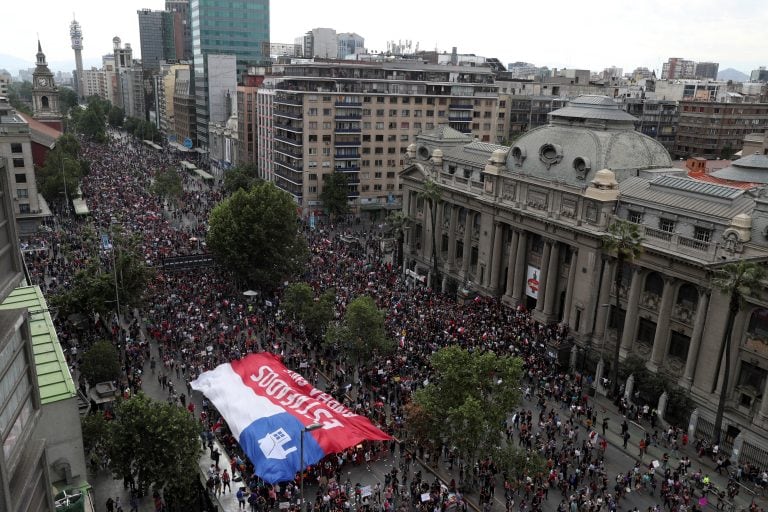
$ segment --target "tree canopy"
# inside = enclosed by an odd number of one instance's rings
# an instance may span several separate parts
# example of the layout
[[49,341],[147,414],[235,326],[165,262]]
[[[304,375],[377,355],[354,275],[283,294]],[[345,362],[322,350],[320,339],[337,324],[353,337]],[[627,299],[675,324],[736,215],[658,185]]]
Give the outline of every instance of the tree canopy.
[[178,171],[172,168],[168,168],[158,172],[155,177],[151,187],[151,191],[160,198],[174,204],[183,195],[183,184],[182,179]]
[[165,500],[177,505],[192,498],[191,491],[198,477],[199,443],[199,426],[194,417],[184,409],[172,404],[152,400],[141,393],[129,399],[119,401],[115,409],[115,419],[110,423],[106,445],[110,461],[110,469],[119,478],[132,477],[141,491],[146,491],[152,486],[158,490],[163,490]]
[[313,290],[307,283],[290,283],[285,292],[284,299],[282,303],[288,315],[302,324],[308,336],[312,339],[317,339],[322,335],[324,330],[333,318],[334,314],[335,290],[331,289],[325,291],[316,299]]
[[206,241],[217,261],[234,274],[247,288],[272,289],[296,273],[303,267],[308,255],[306,243],[299,230],[295,203],[289,195],[270,182],[259,182],[248,191],[240,189],[216,206],[211,213],[209,221],[209,230]]
[[109,110],[107,114],[107,120],[110,126],[117,128],[122,126],[124,122],[125,116],[124,110],[116,106],[112,106]]
[[247,191],[259,180],[256,166],[248,164],[249,165],[238,166],[231,168],[224,173],[223,185],[226,193],[228,194],[232,194],[238,190],[242,189]]
[[79,370],[91,386],[101,382],[113,381],[119,378],[120,374],[120,365],[117,351],[110,341],[100,341],[93,344],[83,355],[83,360]]
[[461,457],[469,461],[484,453],[493,453],[503,436],[506,417],[519,402],[519,385],[522,373],[521,359],[509,356],[499,356],[491,352],[468,351],[458,346],[449,346],[441,349],[432,356],[431,362],[434,372],[427,385],[414,393],[413,403],[407,410],[407,427],[418,443],[437,448],[444,442],[456,447]]
[[377,307],[373,298],[369,296],[361,296],[350,302],[343,319],[340,323],[329,326],[325,336],[326,343],[337,347],[343,354],[357,365],[377,354],[387,353],[395,349],[394,341],[387,336],[384,323],[385,313]]
[[341,172],[333,172],[324,176],[323,185],[320,197],[323,207],[332,219],[349,212],[348,195],[349,191],[347,175]]

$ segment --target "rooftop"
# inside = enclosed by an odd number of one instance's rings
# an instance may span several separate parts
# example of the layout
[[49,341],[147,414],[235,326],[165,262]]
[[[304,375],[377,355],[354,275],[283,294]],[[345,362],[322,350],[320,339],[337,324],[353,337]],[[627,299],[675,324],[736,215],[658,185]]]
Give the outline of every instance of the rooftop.
[[617,121],[634,123],[638,119],[620,108],[619,104],[609,97],[602,95],[582,95],[570,102],[566,107],[553,111],[550,115],[553,120],[561,118],[564,119],[579,119],[609,121]]
[[49,312],[47,303],[38,285],[15,288],[0,306],[0,310],[27,308],[29,313],[29,324],[31,335],[37,376],[42,404],[53,403],[75,397],[76,389],[65,358]]

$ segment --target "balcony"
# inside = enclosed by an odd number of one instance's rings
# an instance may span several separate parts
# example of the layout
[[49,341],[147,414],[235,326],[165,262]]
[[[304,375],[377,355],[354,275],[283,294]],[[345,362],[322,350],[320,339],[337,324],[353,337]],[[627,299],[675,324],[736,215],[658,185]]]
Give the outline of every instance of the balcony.
[[334,133],[338,134],[349,133],[361,133],[361,128],[359,127],[350,128],[352,127],[346,127],[348,128],[335,128]]
[[281,117],[290,119],[301,120],[303,119],[303,114],[300,112],[296,112],[288,110],[278,109],[274,109],[273,115],[277,117]]
[[653,228],[647,227],[646,225],[645,229],[645,233],[648,238],[654,238],[666,242],[670,242],[672,238],[673,233]]
[[335,115],[335,120],[359,120],[363,117],[362,116],[361,114],[349,113],[347,111],[343,111],[341,112],[337,112]]
[[340,141],[335,141],[334,144],[337,147],[359,147],[363,144],[361,144],[361,140],[357,139],[359,140],[355,140],[347,141],[348,140]]
[[362,102],[341,102],[337,101],[334,105],[338,108],[358,108],[362,107]]
[[449,109],[454,110],[473,110],[474,106],[471,104],[463,104],[453,103],[449,105]]
[[275,160],[274,162],[275,166],[279,166],[298,172],[303,172],[303,166],[300,162],[298,163],[292,163],[287,161],[283,161]]
[[678,236],[678,243],[680,246],[690,248],[696,250],[705,252],[709,251],[710,246],[709,242],[702,241],[681,236]]
[[472,118],[453,116],[448,115],[448,118],[450,122],[472,123]]
[[301,150],[297,150],[290,146],[283,146],[275,145],[274,149],[273,149],[275,153],[281,154],[296,159],[303,159],[303,154]]
[[303,104],[301,100],[293,99],[294,98],[280,97],[278,96],[273,100],[274,104],[281,104],[286,105],[297,106],[301,107]]
[[288,171],[276,168],[274,171],[274,175],[291,183],[297,185],[302,185],[302,177],[301,173],[295,173],[292,171]]
[[358,166],[346,166],[342,167],[335,167],[335,172],[348,173],[356,173],[360,171],[360,167]]
[[303,133],[303,123],[292,123],[274,122],[273,124],[274,128],[283,130],[288,131],[294,133]]
[[294,146],[300,147],[304,144],[303,143],[301,139],[294,139],[286,137],[276,136],[274,136],[274,140]]
[[334,154],[334,158],[337,159],[342,160],[346,160],[361,159],[361,155],[358,153],[341,153],[337,152]]

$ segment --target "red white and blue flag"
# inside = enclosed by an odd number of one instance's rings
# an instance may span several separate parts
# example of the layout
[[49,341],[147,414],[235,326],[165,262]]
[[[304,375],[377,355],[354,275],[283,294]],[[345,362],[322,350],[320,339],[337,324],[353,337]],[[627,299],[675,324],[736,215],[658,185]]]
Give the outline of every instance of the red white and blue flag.
[[[203,373],[190,384],[192,388],[203,393],[221,413],[233,434],[253,464],[257,475],[269,483],[292,480],[301,468],[300,444],[302,433],[304,437],[304,466],[313,465],[327,455],[340,452],[365,440],[388,440],[392,438],[373,425],[367,418],[354,414],[330,395],[315,388],[299,374],[286,368],[274,354],[258,353],[221,365],[210,371]],[[306,426],[320,424],[320,428],[304,432]]]

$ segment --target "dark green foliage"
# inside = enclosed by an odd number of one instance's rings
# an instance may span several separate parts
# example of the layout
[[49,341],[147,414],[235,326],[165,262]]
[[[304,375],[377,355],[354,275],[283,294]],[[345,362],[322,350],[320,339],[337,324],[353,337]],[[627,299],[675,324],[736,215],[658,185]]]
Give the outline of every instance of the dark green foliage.
[[324,176],[323,186],[320,196],[324,209],[332,220],[339,216],[348,213],[349,209],[348,199],[349,189],[347,175],[340,172],[334,172]]
[[118,379],[120,375],[120,366],[117,351],[110,341],[100,341],[93,344],[83,355],[83,361],[80,368],[81,373],[91,386],[101,382],[113,381]]

